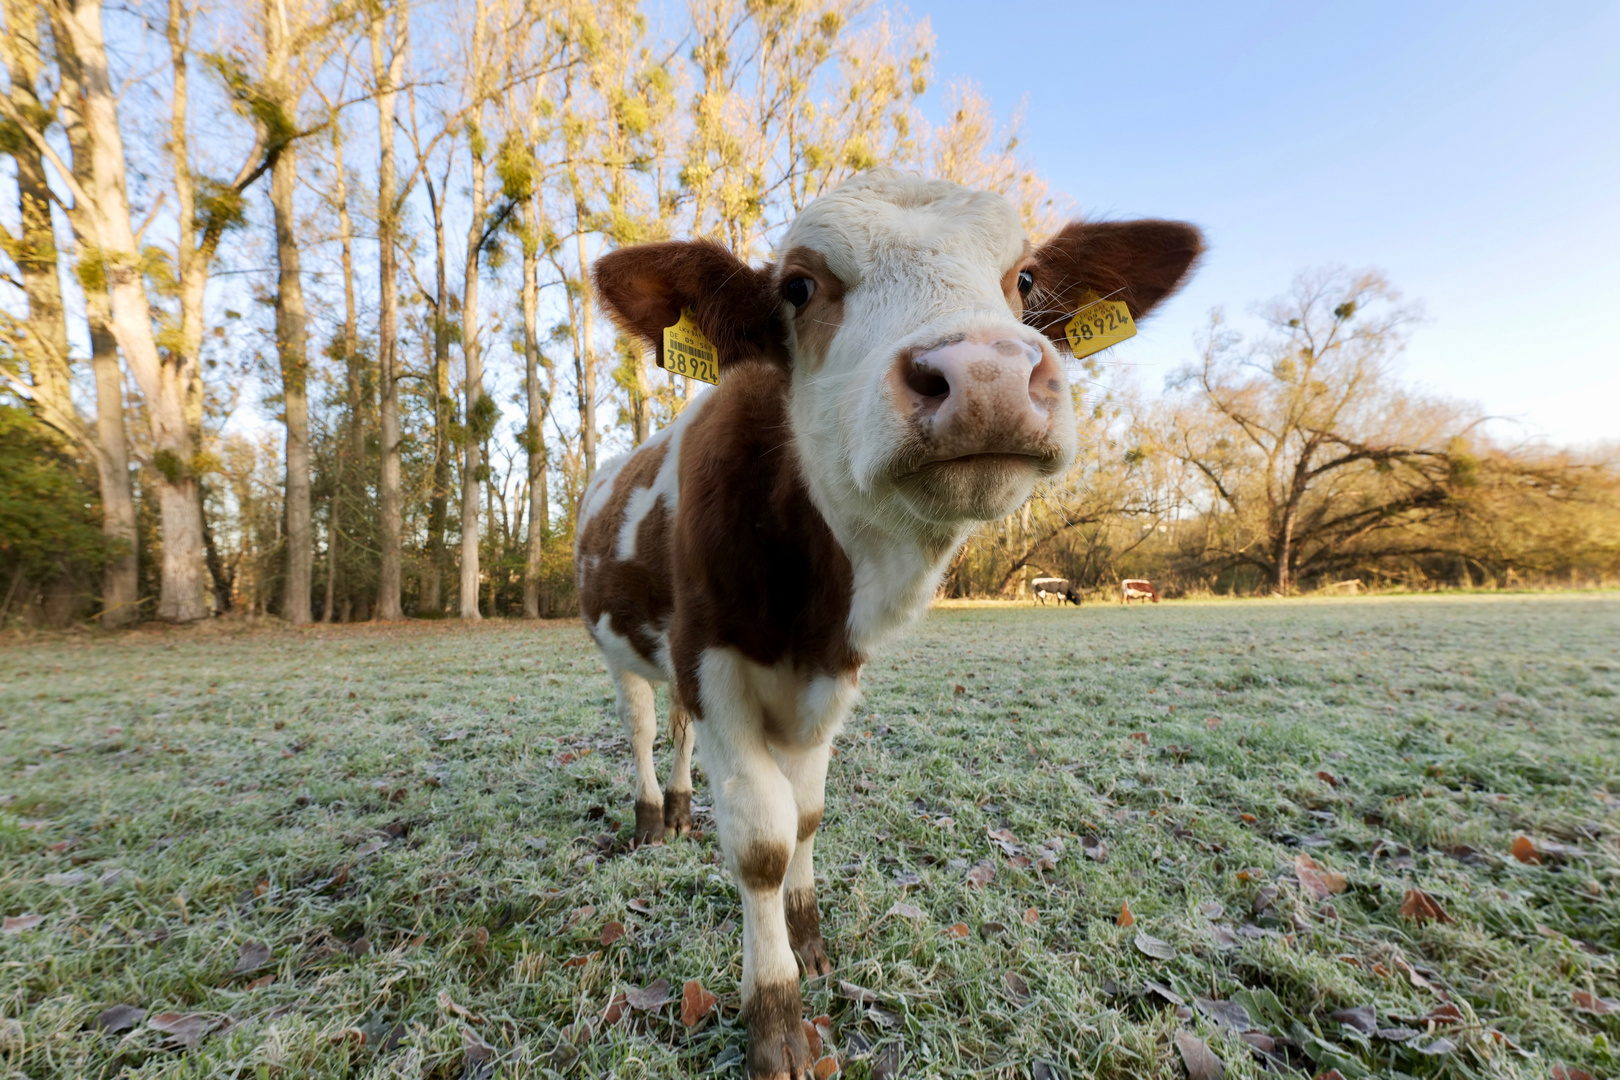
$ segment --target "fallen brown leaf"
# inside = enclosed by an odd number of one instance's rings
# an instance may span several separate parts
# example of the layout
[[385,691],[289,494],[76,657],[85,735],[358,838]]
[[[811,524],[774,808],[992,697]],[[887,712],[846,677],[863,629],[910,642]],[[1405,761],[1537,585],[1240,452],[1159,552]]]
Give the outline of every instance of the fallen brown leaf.
[[247,984],[246,990],[252,991],[262,989],[272,984],[276,981],[276,974],[267,974]]
[[1347,1080],[1340,1071],[1334,1068],[1316,1074],[1313,1080]]
[[1522,863],[1529,864],[1540,864],[1543,860],[1533,841],[1526,836],[1520,835],[1511,843],[1510,852],[1515,859]]
[[1585,991],[1573,991],[1572,998],[1577,1009],[1599,1016],[1603,1016],[1620,1013],[1620,1000],[1604,998]]
[[645,987],[628,991],[626,995],[628,1002],[632,1008],[638,1011],[649,1011],[670,1001],[669,986],[667,980],[659,979]]
[[603,1021],[605,1025],[610,1027],[618,1023],[629,1011],[626,994],[620,992],[613,996],[603,1014]]
[[1009,971],[1004,974],[1004,983],[1010,995],[1021,1002],[1029,999],[1030,995],[1030,989],[1025,979],[1018,972]]
[[1036,907],[1032,906],[1025,910],[1023,914],[1023,920],[1025,924],[1033,926],[1039,924],[1039,913]]
[[1175,958],[1176,950],[1170,943],[1139,931],[1134,940],[1135,947],[1145,955],[1162,960],[1170,960]]
[[146,1018],[146,1010],[126,1004],[118,1004],[110,1007],[99,1014],[93,1023],[97,1030],[107,1034],[117,1034],[133,1028]]
[[911,919],[922,919],[926,917],[922,909],[914,905],[903,902],[897,902],[885,913],[885,917],[892,916],[898,916]]
[[609,945],[625,936],[625,926],[619,921],[609,921],[602,929],[600,937],[601,944],[605,946]]
[[563,962],[562,966],[566,968],[571,968],[582,967],[591,961],[601,956],[601,951],[593,951],[587,954],[574,956]]
[[1320,770],[1316,773],[1316,777],[1326,783],[1331,787],[1338,788],[1340,780],[1331,773],[1325,770]]
[[1437,921],[1444,923],[1453,923],[1454,919],[1448,914],[1434,897],[1421,890],[1411,889],[1405,893],[1399,912],[1402,916],[1418,922]]
[[694,979],[685,981],[683,986],[681,1020],[684,1026],[691,1028],[699,1024],[718,1003],[718,997],[705,989],[699,980]]
[[952,925],[945,930],[945,936],[954,939],[962,939],[970,936],[970,928],[964,923],[959,922]]
[[1452,1025],[1464,1023],[1466,1018],[1462,1011],[1454,1004],[1450,1002],[1445,1002],[1436,1006],[1421,1018],[1421,1022],[1438,1025]]
[[837,985],[839,994],[848,999],[863,1004],[870,1004],[879,1001],[876,993],[852,983],[840,980]]
[[819,1058],[822,1053],[822,1039],[820,1031],[808,1020],[801,1019],[801,1024],[807,1043],[811,1060]]
[[0,932],[9,933],[19,933],[39,926],[43,921],[43,916],[35,914],[17,916],[6,916],[0,924]]
[[993,864],[986,862],[980,862],[967,871],[966,880],[970,887],[981,888],[989,884],[995,878],[995,868]]
[[1175,1035],[1175,1043],[1188,1073],[1189,1080],[1219,1080],[1225,1075],[1224,1062],[1210,1050],[1204,1040],[1186,1031],[1178,1031]]
[[1591,1074],[1578,1068],[1560,1063],[1555,1063],[1552,1067],[1551,1072],[1552,1080],[1595,1080]]
[[214,1023],[207,1015],[199,1013],[161,1013],[147,1019],[147,1027],[167,1035],[176,1042],[189,1047],[197,1046]]
[[836,1075],[839,1071],[839,1064],[837,1058],[831,1054],[817,1061],[814,1066],[813,1073],[816,1080],[825,1080]]
[[1128,927],[1134,924],[1136,920],[1129,908],[1127,900],[1122,905],[1120,912],[1116,917],[1116,925],[1122,927]]
[[254,970],[267,964],[273,957],[272,950],[265,944],[253,941],[243,942],[239,949],[239,958],[232,974],[243,974]]

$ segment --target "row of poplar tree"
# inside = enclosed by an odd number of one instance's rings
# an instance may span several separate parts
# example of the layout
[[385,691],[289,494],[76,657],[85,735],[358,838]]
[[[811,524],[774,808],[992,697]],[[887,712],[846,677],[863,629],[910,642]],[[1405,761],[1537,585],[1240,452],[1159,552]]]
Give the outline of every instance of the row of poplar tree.
[[184,623],[235,608],[276,613],[294,622],[419,614],[554,613],[570,606],[572,509],[602,454],[639,442],[683,407],[688,387],[654,368],[596,312],[587,268],[606,248],[669,237],[708,236],[757,258],[771,230],[852,171],[889,163],[1007,192],[1036,231],[1050,225],[1055,207],[981,96],[966,82],[948,89],[944,125],[924,124],[918,106],[931,78],[928,30],[860,0],[704,0],[653,10],[622,0],[160,0],[112,9],[95,0],[1,0],[7,90],[0,98],[0,154],[12,165],[0,289],[0,377],[15,487],[0,499],[0,562],[11,563],[0,620],[21,591],[69,613],[92,599],[106,626],[152,617]]

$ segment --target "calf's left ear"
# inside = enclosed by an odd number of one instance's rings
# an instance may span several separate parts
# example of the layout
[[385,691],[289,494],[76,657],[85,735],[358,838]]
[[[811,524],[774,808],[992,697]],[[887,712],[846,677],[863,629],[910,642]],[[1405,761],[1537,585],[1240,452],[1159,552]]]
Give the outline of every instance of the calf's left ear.
[[1071,223],[1034,252],[1034,289],[1025,304],[1024,321],[1060,344],[1065,341],[1064,327],[1075,314],[1081,297],[1088,292],[1103,298],[1125,301],[1134,320],[1139,320],[1182,285],[1204,249],[1202,232],[1188,223],[1161,220],[1142,220],[1125,222]]
[[603,304],[621,328],[651,344],[663,364],[663,330],[679,321],[683,308],[692,307],[699,329],[715,348],[719,368],[755,357],[787,363],[783,328],[780,321],[781,298],[774,293],[771,267],[751,268],[724,247],[706,240],[637,245],[613,251],[595,262],[594,277]]

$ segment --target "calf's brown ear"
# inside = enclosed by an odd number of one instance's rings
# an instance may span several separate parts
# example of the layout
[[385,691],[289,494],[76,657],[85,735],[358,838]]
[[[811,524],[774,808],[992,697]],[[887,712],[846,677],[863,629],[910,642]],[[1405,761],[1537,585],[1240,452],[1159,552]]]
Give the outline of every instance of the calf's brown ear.
[[722,246],[705,240],[634,245],[609,253],[595,263],[594,274],[599,297],[620,328],[650,343],[663,363],[663,330],[677,322],[684,307],[693,307],[698,327],[715,347],[719,368],[748,359],[762,358],[784,363],[788,360],[780,317],[781,299],[775,294],[771,267],[752,268]]
[[1035,250],[1033,271],[1035,287],[1024,309],[1024,321],[1060,344],[1065,343],[1064,328],[1076,312],[1080,297],[1087,292],[1126,303],[1134,320],[1139,320],[1183,284],[1204,248],[1201,231],[1187,223],[1159,220],[1139,220],[1125,222],[1071,223]]

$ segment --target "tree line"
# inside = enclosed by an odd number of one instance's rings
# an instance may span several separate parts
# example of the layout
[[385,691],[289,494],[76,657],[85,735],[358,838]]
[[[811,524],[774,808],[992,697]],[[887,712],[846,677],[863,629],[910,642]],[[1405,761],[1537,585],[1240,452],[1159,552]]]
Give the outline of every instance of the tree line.
[[[579,497],[600,460],[637,444],[676,416],[696,392],[598,317],[587,268],[605,249],[648,240],[701,235],[762,258],[775,231],[816,196],[858,170],[892,164],[1007,193],[1038,238],[1064,209],[971,83],[949,85],[942,124],[926,124],[918,104],[933,78],[928,28],[864,0],[725,1],[653,10],[629,0],[160,0],[114,9],[93,0],[0,0],[6,89],[0,97],[0,158],[8,167],[0,246],[0,619],[186,622],[238,610],[294,621],[571,612],[572,522]],[[1496,447],[1464,408],[1403,393],[1390,369],[1412,317],[1377,275],[1309,276],[1269,313],[1270,336],[1245,344],[1216,322],[1196,363],[1156,402],[1080,383],[1088,454],[1023,512],[976,535],[944,586],[953,595],[1008,594],[1037,569],[1096,585],[1126,568],[1205,587],[1288,590],[1353,572],[1509,580],[1513,574],[1612,573],[1616,565],[1613,461]]]

